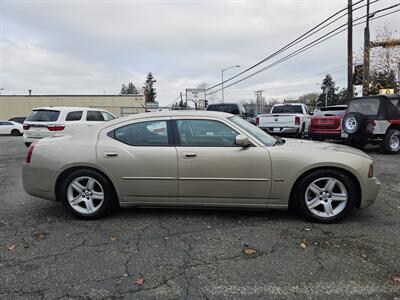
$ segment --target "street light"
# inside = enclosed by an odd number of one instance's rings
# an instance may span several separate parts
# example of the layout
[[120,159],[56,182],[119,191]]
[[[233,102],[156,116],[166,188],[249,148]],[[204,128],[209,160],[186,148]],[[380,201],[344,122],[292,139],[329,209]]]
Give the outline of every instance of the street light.
[[222,79],[221,83],[222,87],[221,89],[222,93],[222,104],[224,101],[224,72],[230,69],[234,68],[238,68],[241,66],[239,65],[233,65],[235,66],[231,66],[227,68],[221,70],[221,75]]

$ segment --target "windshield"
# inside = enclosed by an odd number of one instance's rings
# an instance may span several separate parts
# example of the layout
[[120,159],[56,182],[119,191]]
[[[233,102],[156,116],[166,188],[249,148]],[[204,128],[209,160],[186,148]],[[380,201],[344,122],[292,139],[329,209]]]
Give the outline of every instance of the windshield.
[[229,120],[256,138],[266,146],[271,146],[275,145],[277,140],[259,128],[246,121],[240,117],[235,116],[237,117],[233,117],[229,118]]
[[271,114],[289,113],[291,114],[296,113],[303,114],[301,105],[281,105],[279,106],[274,106],[271,112]]
[[56,122],[60,114],[60,111],[52,110],[35,110],[27,117],[26,121],[30,121],[47,122]]
[[380,100],[377,98],[364,98],[359,99],[350,101],[347,112],[358,112],[364,115],[374,116],[378,114],[380,104]]
[[240,113],[239,110],[238,105],[232,104],[211,104],[210,106],[209,104],[206,110],[209,111],[217,111],[229,113],[238,115]]

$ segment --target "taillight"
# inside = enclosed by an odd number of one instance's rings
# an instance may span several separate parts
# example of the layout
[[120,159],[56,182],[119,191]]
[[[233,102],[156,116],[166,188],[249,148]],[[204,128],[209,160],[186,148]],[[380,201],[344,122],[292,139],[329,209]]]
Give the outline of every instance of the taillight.
[[300,125],[300,118],[301,117],[297,116],[295,118],[295,125]]
[[64,130],[65,126],[66,125],[47,125],[48,130],[51,131],[60,131]]
[[256,117],[256,126],[260,125],[259,124],[259,117]]
[[31,144],[30,145],[27,152],[26,159],[26,163],[30,163],[31,162],[31,158],[35,144],[33,143]]
[[372,163],[369,168],[368,174],[368,178],[373,178],[374,174],[373,165]]
[[369,120],[367,121],[366,132],[369,133],[373,133],[374,129],[376,125],[376,122],[373,120]]
[[24,130],[28,130],[30,127],[30,125],[28,124],[23,124],[23,128]]

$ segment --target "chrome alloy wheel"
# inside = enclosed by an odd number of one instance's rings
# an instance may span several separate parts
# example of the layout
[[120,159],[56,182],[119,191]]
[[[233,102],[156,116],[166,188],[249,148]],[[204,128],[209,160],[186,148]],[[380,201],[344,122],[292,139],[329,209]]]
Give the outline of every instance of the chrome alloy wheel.
[[391,150],[396,152],[399,151],[400,145],[400,135],[396,134],[394,134],[390,137],[390,141],[389,143]]
[[340,213],[344,210],[347,204],[348,200],[348,193],[346,188],[342,182],[335,178],[329,177],[324,177],[316,180],[311,183],[306,190],[305,196],[305,200],[307,208],[315,215],[319,217],[326,218],[334,217]]
[[83,176],[74,179],[69,185],[67,189],[67,198],[70,205],[74,210],[82,214],[92,214],[100,209],[104,201],[104,192],[103,188],[99,182],[93,178],[88,176]]
[[353,117],[348,117],[345,121],[345,128],[351,133],[356,131],[357,127],[357,120]]

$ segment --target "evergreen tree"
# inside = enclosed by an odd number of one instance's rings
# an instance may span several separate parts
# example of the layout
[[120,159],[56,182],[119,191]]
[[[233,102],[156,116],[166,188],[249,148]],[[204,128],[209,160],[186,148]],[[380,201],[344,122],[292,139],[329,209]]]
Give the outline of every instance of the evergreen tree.
[[125,85],[123,82],[120,94],[137,94],[139,93],[135,85],[131,82],[129,82],[128,85]]
[[336,94],[337,90],[336,84],[333,80],[332,76],[330,74],[326,74],[326,75],[322,82],[321,87],[322,92],[319,96],[317,101],[317,105],[320,106],[325,106],[326,100],[326,96],[327,98],[327,104],[328,106],[332,105],[336,105],[338,101],[338,95]]
[[155,87],[154,89],[153,85],[156,81],[153,76],[151,72],[149,72],[146,79],[144,89],[145,101],[148,102],[155,102],[156,97],[157,93]]

